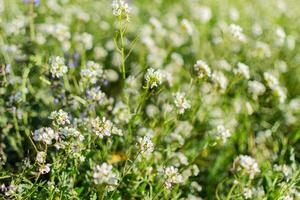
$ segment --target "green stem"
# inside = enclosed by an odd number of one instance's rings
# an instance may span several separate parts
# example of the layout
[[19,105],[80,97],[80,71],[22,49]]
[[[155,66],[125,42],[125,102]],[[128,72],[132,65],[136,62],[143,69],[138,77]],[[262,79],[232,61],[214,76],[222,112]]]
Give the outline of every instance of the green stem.
[[35,40],[35,32],[34,17],[34,2],[31,2],[29,5],[29,10],[30,24],[29,23],[30,29],[30,40],[33,41]]
[[120,16],[119,20],[120,26],[119,28],[121,44],[121,50],[122,64],[121,68],[123,80],[124,79],[126,78],[125,60],[124,45],[124,36],[122,20],[122,16]]

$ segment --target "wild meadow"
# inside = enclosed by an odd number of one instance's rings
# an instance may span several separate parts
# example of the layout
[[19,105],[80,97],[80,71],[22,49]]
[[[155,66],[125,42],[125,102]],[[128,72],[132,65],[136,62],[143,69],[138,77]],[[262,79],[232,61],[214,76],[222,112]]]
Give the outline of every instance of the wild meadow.
[[174,200],[300,200],[300,191],[300,4],[298,0],[106,0],[0,0],[0,199],[12,200]]

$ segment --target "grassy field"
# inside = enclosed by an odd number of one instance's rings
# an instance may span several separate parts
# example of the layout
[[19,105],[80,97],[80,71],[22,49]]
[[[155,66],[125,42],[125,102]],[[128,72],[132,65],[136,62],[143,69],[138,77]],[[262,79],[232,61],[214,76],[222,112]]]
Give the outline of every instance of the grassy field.
[[0,199],[73,200],[117,199],[124,200],[159,200],[163,199],[196,200],[300,200],[300,20],[300,0],[115,0],[0,0]]

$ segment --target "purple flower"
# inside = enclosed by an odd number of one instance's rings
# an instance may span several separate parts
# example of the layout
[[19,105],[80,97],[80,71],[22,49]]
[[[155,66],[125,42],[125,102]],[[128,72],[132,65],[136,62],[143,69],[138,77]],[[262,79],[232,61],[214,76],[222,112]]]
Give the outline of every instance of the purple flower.
[[36,4],[36,6],[40,4],[40,0],[24,0],[24,2],[25,4],[34,3],[35,6]]
[[6,64],[6,69],[5,70],[8,75],[11,71],[11,65],[10,64]]

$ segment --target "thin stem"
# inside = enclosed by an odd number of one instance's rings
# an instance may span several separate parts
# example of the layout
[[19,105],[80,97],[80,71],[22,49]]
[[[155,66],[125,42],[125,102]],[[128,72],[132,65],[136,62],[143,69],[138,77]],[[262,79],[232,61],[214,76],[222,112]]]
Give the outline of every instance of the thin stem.
[[34,12],[34,2],[32,2],[34,1],[30,2],[29,7],[29,14],[30,22],[29,27],[30,25],[29,29],[30,27],[30,40],[33,41],[35,40],[35,32],[34,17],[35,13]]
[[124,36],[123,27],[122,18],[121,14],[119,20],[120,26],[119,24],[120,28],[119,26],[120,29],[119,29],[121,44],[121,51],[122,63],[121,68],[123,80],[124,79],[126,78],[125,60],[124,45]]

